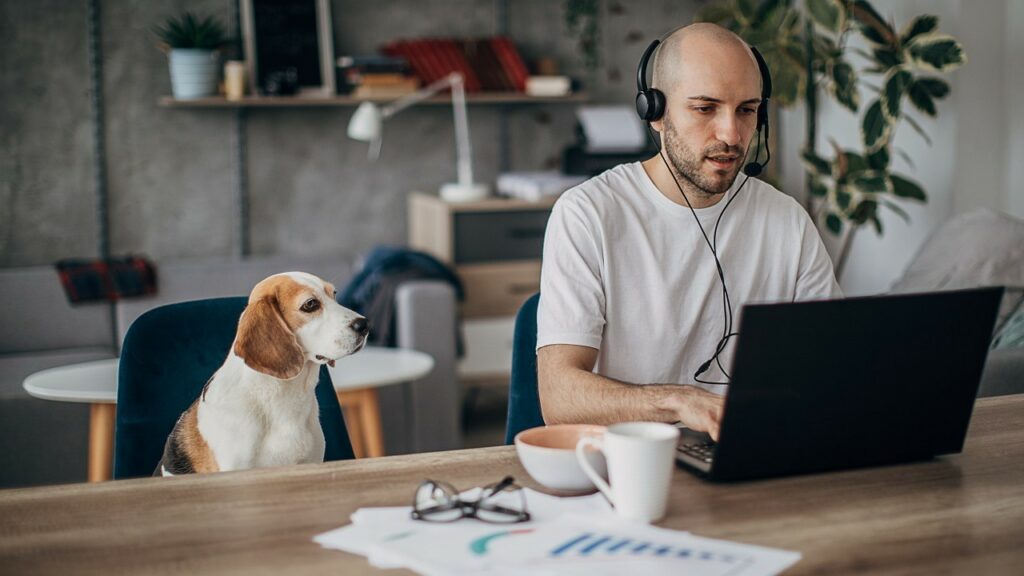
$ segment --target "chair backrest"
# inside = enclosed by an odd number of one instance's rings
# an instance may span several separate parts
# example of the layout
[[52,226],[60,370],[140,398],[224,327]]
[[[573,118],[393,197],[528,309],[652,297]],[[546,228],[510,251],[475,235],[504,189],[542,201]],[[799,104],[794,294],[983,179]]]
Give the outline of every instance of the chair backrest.
[[[117,415],[116,419],[114,479],[152,475],[163,453],[164,444],[177,419],[199,395],[206,382],[223,363],[234,339],[239,319],[247,301],[247,297],[229,297],[186,302],[158,307],[140,316],[131,326],[125,338],[119,363]],[[325,460],[350,459],[354,457],[335,392],[326,368],[322,368],[316,392],[326,443]]]
[[505,443],[512,444],[517,433],[523,430],[544,425],[538,392],[536,349],[537,329],[537,310],[540,293],[530,297],[521,307],[517,314],[515,321],[508,412]]

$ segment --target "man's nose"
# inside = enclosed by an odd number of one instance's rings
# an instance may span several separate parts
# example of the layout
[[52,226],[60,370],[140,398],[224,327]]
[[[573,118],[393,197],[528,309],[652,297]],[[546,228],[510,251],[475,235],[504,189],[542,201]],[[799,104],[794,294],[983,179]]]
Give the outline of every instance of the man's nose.
[[369,328],[368,322],[364,317],[360,317],[350,323],[349,327],[360,336],[364,335],[368,332]]
[[735,113],[726,113],[721,114],[716,125],[716,139],[731,147],[739,145],[741,140],[739,119]]

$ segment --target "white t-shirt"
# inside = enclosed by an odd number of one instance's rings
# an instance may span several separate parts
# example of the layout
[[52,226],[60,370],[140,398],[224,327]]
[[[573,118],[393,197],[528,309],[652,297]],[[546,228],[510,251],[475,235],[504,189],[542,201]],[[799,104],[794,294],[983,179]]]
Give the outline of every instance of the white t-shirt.
[[[639,162],[613,168],[564,193],[554,206],[545,234],[536,348],[554,344],[582,345],[599,350],[595,373],[633,384],[697,384],[692,377],[699,366],[712,357],[724,327],[723,293],[713,257],[689,208],[670,201],[656,187]],[[808,214],[795,200],[756,178],[750,178],[723,216],[717,234],[717,252],[723,268],[734,315],[733,331],[739,330],[739,311],[745,303],[790,301],[842,297],[830,259]],[[695,211],[709,239],[713,239],[715,220],[746,178],[741,174],[721,202]],[[722,365],[729,371],[737,337],[733,337],[720,357]],[[715,363],[700,379],[725,383],[726,377]],[[724,392],[724,386],[702,386],[714,392]]]

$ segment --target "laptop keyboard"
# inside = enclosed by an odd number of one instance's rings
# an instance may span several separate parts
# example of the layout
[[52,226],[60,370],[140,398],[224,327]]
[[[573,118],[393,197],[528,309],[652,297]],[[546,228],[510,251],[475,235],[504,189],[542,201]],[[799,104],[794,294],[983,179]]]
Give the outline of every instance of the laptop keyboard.
[[683,444],[677,445],[677,451],[681,453],[697,459],[705,463],[709,464],[713,461],[715,443],[711,442],[705,443]]

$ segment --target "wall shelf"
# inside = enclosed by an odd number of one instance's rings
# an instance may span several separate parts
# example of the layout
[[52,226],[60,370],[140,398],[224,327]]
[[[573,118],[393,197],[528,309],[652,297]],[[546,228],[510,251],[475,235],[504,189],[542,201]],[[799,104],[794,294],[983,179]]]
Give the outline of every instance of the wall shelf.
[[[229,109],[242,108],[305,107],[349,107],[356,106],[365,101],[382,102],[392,102],[398,97],[359,99],[346,96],[324,97],[300,97],[292,96],[284,97],[248,96],[240,100],[228,100],[221,96],[186,100],[179,100],[169,96],[164,96],[159,99],[159,106],[167,108],[225,108]],[[510,104],[581,103],[589,101],[589,96],[584,92],[557,97],[541,97],[512,92],[479,93],[467,94],[467,104]],[[426,100],[420,104],[451,105],[451,97],[446,94]]]

